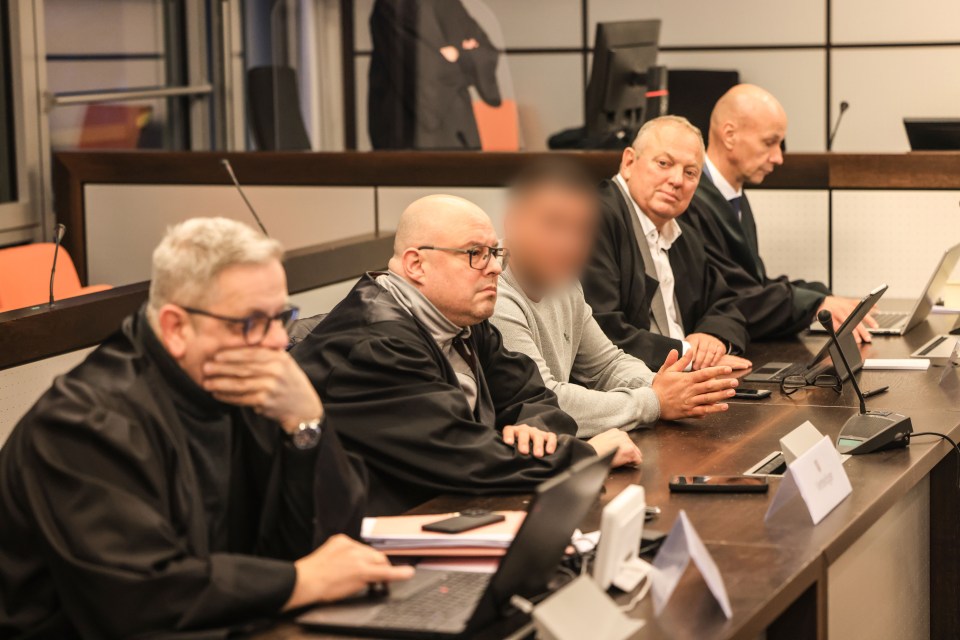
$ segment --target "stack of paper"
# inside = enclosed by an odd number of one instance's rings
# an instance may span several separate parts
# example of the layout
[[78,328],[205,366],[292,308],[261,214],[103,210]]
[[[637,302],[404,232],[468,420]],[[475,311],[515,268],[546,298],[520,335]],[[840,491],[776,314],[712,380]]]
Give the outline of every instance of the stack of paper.
[[504,521],[458,534],[447,534],[422,531],[423,525],[454,517],[458,514],[440,514],[367,518],[363,520],[361,535],[364,541],[373,547],[393,556],[503,556],[510,545],[527,513],[520,511],[498,512],[506,517]]

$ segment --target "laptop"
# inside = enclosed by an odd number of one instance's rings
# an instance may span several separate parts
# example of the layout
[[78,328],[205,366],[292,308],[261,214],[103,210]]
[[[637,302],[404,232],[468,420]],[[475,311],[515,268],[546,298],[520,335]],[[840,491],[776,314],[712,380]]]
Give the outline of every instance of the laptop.
[[[927,319],[937,301],[941,297],[944,287],[960,260],[960,244],[945,251],[926,288],[923,293],[916,301],[911,311],[904,312],[877,310],[872,315],[880,326],[868,329],[872,335],[903,335]],[[810,332],[824,332],[823,328],[815,321],[810,327]]]
[[[807,363],[770,362],[753,371],[742,379],[747,382],[778,383],[789,376],[802,375],[810,384],[818,376],[828,371],[831,367],[836,370],[841,381],[846,381],[849,375],[833,345],[833,340],[827,340],[817,354]],[[844,354],[854,374],[862,368],[863,362],[853,333],[855,329],[888,289],[887,285],[881,285],[872,291],[863,298],[837,331],[837,337]],[[829,353],[832,364],[827,364],[823,362]]]
[[583,460],[537,488],[524,521],[494,574],[420,569],[409,582],[391,584],[387,596],[357,596],[346,601],[317,607],[298,617],[296,621],[310,630],[368,636],[411,638],[455,638],[475,632],[499,619],[517,613],[508,601],[515,594],[532,601],[547,594],[549,580],[553,578],[573,534],[597,499],[614,458],[611,452],[606,457]]

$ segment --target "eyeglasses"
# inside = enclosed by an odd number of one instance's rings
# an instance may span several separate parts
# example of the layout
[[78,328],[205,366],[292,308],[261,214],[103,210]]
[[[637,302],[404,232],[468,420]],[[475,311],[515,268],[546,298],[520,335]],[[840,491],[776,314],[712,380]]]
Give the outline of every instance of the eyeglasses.
[[286,331],[299,316],[299,308],[295,306],[288,306],[278,313],[272,316],[262,312],[256,311],[248,316],[240,318],[225,316],[199,309],[183,306],[184,311],[190,314],[208,317],[232,324],[241,326],[245,342],[249,346],[256,346],[262,343],[274,322],[279,322]]
[[804,376],[800,375],[795,375],[787,376],[780,382],[780,390],[784,395],[789,396],[806,387],[829,388],[833,389],[838,395],[842,393],[842,382],[838,376],[830,374],[823,374],[817,376],[812,383],[808,382]]
[[490,262],[491,258],[496,258],[502,269],[506,269],[509,260],[510,252],[507,248],[478,245],[467,249],[431,246],[421,246],[416,248],[419,250],[428,250],[445,251],[469,255],[469,266],[474,269],[482,271],[487,268]]

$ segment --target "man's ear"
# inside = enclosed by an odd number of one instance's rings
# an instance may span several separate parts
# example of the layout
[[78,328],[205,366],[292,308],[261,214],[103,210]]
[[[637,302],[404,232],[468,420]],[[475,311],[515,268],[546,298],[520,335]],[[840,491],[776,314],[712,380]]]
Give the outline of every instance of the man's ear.
[[166,304],[160,308],[157,314],[157,321],[159,333],[158,338],[174,359],[180,360],[186,353],[189,334],[192,330],[188,315],[182,308],[171,304]]
[[624,150],[621,158],[620,173],[625,180],[629,179],[632,172],[633,165],[635,164],[637,158],[636,151],[632,146],[628,146]]
[[405,251],[401,257],[401,264],[403,268],[403,275],[410,280],[422,286],[425,275],[421,252],[418,250],[411,248]]
[[721,139],[726,150],[731,151],[735,145],[737,133],[737,129],[736,124],[730,121],[725,121],[721,127]]

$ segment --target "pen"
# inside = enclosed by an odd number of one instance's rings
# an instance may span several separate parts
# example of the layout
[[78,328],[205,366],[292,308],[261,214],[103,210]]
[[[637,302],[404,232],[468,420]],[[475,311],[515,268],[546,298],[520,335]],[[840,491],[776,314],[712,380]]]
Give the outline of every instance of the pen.
[[863,394],[864,398],[869,398],[884,393],[889,390],[889,386],[883,386],[878,388],[865,391]]

